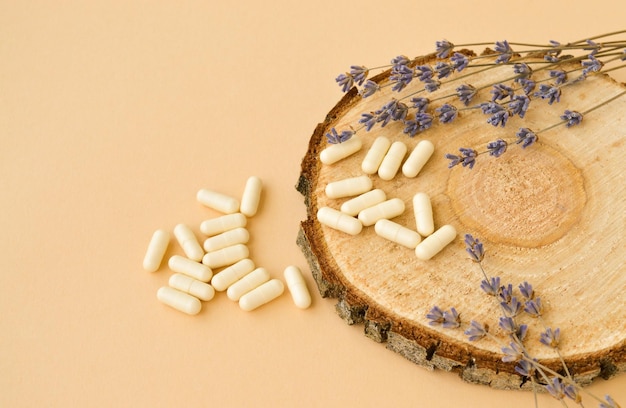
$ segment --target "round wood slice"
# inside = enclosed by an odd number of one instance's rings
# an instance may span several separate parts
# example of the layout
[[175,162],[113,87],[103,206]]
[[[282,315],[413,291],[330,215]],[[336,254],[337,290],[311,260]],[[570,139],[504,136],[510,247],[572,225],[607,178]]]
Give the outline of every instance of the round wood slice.
[[[533,285],[544,306],[543,324],[561,330],[561,353],[575,379],[584,386],[598,376],[607,378],[626,370],[626,97],[619,98],[586,115],[581,125],[568,128],[562,125],[540,133],[538,142],[524,149],[514,141],[520,126],[537,131],[558,122],[565,109],[583,112],[623,91],[625,86],[604,75],[592,75],[586,80],[564,88],[559,104],[534,98],[525,118],[511,117],[505,127],[492,127],[480,110],[462,110],[454,123],[441,124],[435,119],[432,127],[412,138],[403,132],[404,124],[395,122],[356,132],[364,145],[356,154],[328,166],[320,163],[320,152],[328,146],[325,135],[333,126],[339,131],[357,127],[361,113],[377,110],[398,94],[390,90],[387,71],[374,78],[384,89],[364,100],[353,87],[313,131],[297,188],[304,196],[309,216],[302,222],[298,242],[307,258],[322,297],[338,298],[337,312],[348,324],[363,323],[365,335],[423,367],[457,371],[464,380],[500,388],[529,389],[531,383],[515,372],[515,363],[503,363],[501,347],[510,341],[497,324],[502,312],[496,300],[480,290],[482,271],[465,253],[464,233],[470,233],[484,243],[486,254],[482,264],[487,274],[515,287],[526,280]],[[418,260],[414,251],[379,237],[370,225],[355,237],[322,225],[316,220],[317,209],[326,206],[338,209],[346,199],[328,199],[324,189],[329,182],[362,175],[361,164],[374,139],[379,136],[406,143],[409,153],[421,139],[431,140],[436,151],[416,178],[407,178],[400,172],[390,182],[370,174],[374,187],[384,190],[388,198],[401,198],[407,207],[404,213],[392,220],[415,231],[412,197],[418,192],[426,192],[431,198],[436,229],[449,223],[459,232],[455,240],[429,261]],[[500,81],[512,82],[511,64],[481,72],[471,67],[455,76],[474,74],[458,81],[444,80],[441,89],[426,96],[432,100],[430,111],[446,102],[462,107],[457,98],[435,100],[440,96],[453,94],[462,82],[478,87]],[[482,152],[488,142],[502,137],[510,142],[507,152],[498,158],[480,154],[473,169],[460,166],[449,168],[445,153],[457,154],[460,147],[470,147]],[[537,341],[544,327],[539,320],[522,313],[517,322],[529,325],[527,347],[529,353],[551,368],[562,371],[556,352]],[[462,327],[454,330],[430,325],[426,315],[435,304],[443,309],[455,308],[461,315]],[[501,342],[486,338],[471,343],[463,332],[471,320],[484,322]],[[479,92],[472,102],[490,100],[489,86]],[[424,85],[414,79],[403,95],[421,90]],[[436,60],[431,54],[416,62],[434,64]]]

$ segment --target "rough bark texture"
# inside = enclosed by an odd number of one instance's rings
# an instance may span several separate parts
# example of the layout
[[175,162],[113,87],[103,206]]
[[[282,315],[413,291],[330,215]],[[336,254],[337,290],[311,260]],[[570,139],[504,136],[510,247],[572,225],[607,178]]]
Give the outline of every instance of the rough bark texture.
[[[564,90],[560,105],[534,99],[534,108],[523,121],[512,117],[506,128],[492,127],[480,111],[462,112],[456,123],[445,125],[437,124],[413,139],[402,133],[402,124],[392,122],[384,128],[358,132],[364,146],[357,154],[332,165],[322,165],[318,155],[327,146],[324,135],[334,126],[338,131],[355,125],[362,112],[375,111],[393,96],[389,90],[364,100],[352,88],[314,129],[296,188],[303,194],[308,218],[302,222],[297,242],[307,259],[321,296],[339,299],[335,310],[347,324],[363,324],[366,336],[421,366],[458,372],[465,381],[509,389],[529,389],[531,383],[514,371],[515,364],[502,362],[501,346],[487,339],[470,343],[462,331],[429,326],[425,315],[435,304],[445,309],[455,306],[466,325],[472,318],[489,324],[492,333],[506,342],[506,336],[497,326],[500,309],[494,300],[479,291],[482,273],[464,254],[463,234],[468,232],[483,240],[488,253],[483,263],[487,273],[515,286],[524,281],[532,283],[545,305],[544,325],[561,328],[562,338],[561,351],[572,374],[583,385],[597,377],[608,378],[626,370],[626,319],[624,290],[626,286],[626,186],[623,159],[626,149],[626,97],[591,113],[577,129],[561,126],[541,134],[539,142],[524,150],[513,143],[500,159],[481,155],[474,169],[448,168],[444,153],[455,153],[460,146],[480,148],[493,139],[511,137],[522,126],[537,130],[555,122],[565,109],[584,110],[622,91],[624,87],[607,76],[597,76]],[[435,143],[435,154],[417,178],[409,179],[400,174],[388,182],[371,175],[375,188],[384,189],[388,198],[399,197],[407,204],[405,213],[393,220],[414,229],[411,195],[423,190],[431,196],[436,227],[452,223],[459,233],[456,240],[430,261],[419,261],[413,251],[383,240],[368,227],[355,238],[321,225],[315,217],[320,206],[339,207],[343,200],[326,198],[324,188],[328,182],[363,174],[359,166],[373,139],[380,135],[405,142],[410,150],[424,137]],[[554,352],[536,341],[544,326],[526,317],[520,321],[529,325],[528,350],[547,366],[561,372],[561,365]],[[511,76],[504,68],[471,78],[472,84],[478,86]],[[429,97],[454,93],[456,83]],[[382,85],[388,80],[389,71],[373,78]],[[416,63],[432,62],[434,57],[429,56]],[[482,94],[489,99],[488,88]]]

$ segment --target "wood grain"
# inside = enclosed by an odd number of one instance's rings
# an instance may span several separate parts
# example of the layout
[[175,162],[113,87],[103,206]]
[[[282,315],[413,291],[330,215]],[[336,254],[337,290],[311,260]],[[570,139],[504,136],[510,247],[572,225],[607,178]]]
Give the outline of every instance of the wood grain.
[[[559,126],[541,133],[537,143],[525,149],[514,143],[516,130],[523,126],[537,131],[559,121],[564,109],[584,111],[623,91],[625,87],[605,75],[590,76],[586,81],[564,88],[560,103],[549,104],[543,100],[533,100],[525,118],[512,117],[505,128],[491,126],[479,110],[462,110],[453,124],[438,124],[413,138],[402,133],[403,125],[397,122],[357,133],[364,145],[358,153],[331,165],[320,164],[319,152],[327,146],[324,134],[334,127],[339,130],[355,127],[362,112],[374,111],[396,95],[389,90],[387,71],[374,78],[384,90],[364,100],[352,88],[315,129],[303,162],[297,188],[304,196],[309,216],[302,223],[298,242],[307,258],[322,297],[338,298],[337,312],[348,324],[364,324],[364,334],[421,366],[457,371],[464,380],[502,388],[529,388],[529,384],[514,371],[514,364],[502,362],[501,343],[487,339],[470,343],[462,331],[430,326],[425,316],[432,306],[457,308],[465,326],[473,319],[489,324],[491,333],[506,344],[507,338],[497,324],[500,311],[498,304],[479,289],[482,273],[464,252],[463,234],[470,233],[483,241],[486,249],[485,272],[515,286],[525,281],[532,283],[546,310],[542,321],[523,315],[518,321],[529,326],[528,352],[552,369],[561,368],[554,351],[537,342],[544,324],[562,331],[561,354],[579,382],[584,384],[599,376],[605,378],[626,370],[626,265],[626,187],[624,158],[626,153],[626,98],[618,99],[586,115],[582,124],[576,127]],[[339,208],[346,199],[328,199],[323,190],[329,182],[363,174],[360,165],[373,140],[380,135],[406,143],[410,151],[423,138],[435,144],[435,154],[415,179],[399,175],[387,182],[372,174],[373,187],[383,189],[389,198],[397,197],[405,201],[406,212],[393,220],[415,230],[412,200],[414,193],[425,192],[431,196],[436,228],[450,223],[460,232],[454,242],[429,261],[418,260],[413,251],[378,237],[372,227],[365,227],[359,235],[351,236],[319,224],[314,216],[321,206]],[[445,153],[456,153],[461,146],[483,150],[486,143],[501,137],[513,142],[500,158],[480,155],[474,168],[449,167]],[[455,87],[469,80],[476,87],[511,78],[511,66],[503,66],[458,80],[445,82],[439,91],[426,95],[432,100],[454,93]],[[487,86],[475,98],[486,101],[491,98]],[[455,98],[434,101],[432,110],[445,102],[459,104]],[[404,94],[422,89],[415,80]],[[433,62],[434,56],[427,56],[417,63]]]

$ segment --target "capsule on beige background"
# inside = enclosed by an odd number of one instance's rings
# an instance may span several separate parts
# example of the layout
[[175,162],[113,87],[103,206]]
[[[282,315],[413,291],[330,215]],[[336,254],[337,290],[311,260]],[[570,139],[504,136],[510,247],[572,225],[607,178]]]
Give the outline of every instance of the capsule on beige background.
[[284,291],[284,284],[279,279],[272,279],[242,296],[239,300],[239,305],[242,310],[249,311],[253,310],[279,297]]

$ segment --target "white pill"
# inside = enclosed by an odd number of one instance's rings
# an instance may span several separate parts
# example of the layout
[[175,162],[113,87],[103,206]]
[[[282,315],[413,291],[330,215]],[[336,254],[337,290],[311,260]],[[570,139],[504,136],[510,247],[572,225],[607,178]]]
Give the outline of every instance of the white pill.
[[240,210],[245,216],[250,217],[254,216],[257,212],[262,190],[262,181],[257,176],[251,176],[247,181],[243,193],[241,201]]
[[252,260],[246,258],[224,269],[212,277],[211,284],[216,291],[223,291],[240,279],[255,269],[255,266]]
[[279,297],[284,291],[284,284],[279,279],[272,279],[242,296],[239,300],[239,305],[242,310],[247,311],[253,310]]
[[434,224],[432,207],[430,197],[425,193],[421,192],[414,195],[413,200],[414,213],[416,222],[417,232],[424,237],[428,236],[434,232]]
[[400,141],[397,141],[392,144],[379,167],[378,172],[379,177],[384,180],[390,180],[394,178],[398,171],[400,167],[408,149],[404,143]]
[[367,174],[375,174],[378,170],[383,160],[391,145],[391,141],[387,137],[381,136],[375,139],[372,145],[368,151],[362,163],[362,170]]
[[300,269],[296,266],[290,265],[284,271],[284,277],[292,297],[294,303],[298,308],[305,309],[309,307],[311,303],[311,297]]
[[216,251],[205,254],[201,262],[211,268],[219,268],[219,267],[231,265],[249,256],[249,251],[246,245],[242,244],[238,244],[223,248]]
[[153,272],[157,271],[160,267],[162,260],[170,241],[170,235],[166,230],[159,229],[153,233],[152,237],[148,246],[143,262],[143,267],[146,271]]
[[433,143],[427,140],[421,140],[415,147],[405,162],[402,167],[402,173],[407,177],[411,178],[416,177],[423,167],[431,157],[434,151],[434,147]]
[[375,232],[380,236],[386,239],[411,249],[413,249],[418,245],[421,240],[420,235],[416,232],[397,223],[386,219],[380,219],[375,224]]
[[207,236],[211,236],[219,234],[229,230],[241,227],[245,227],[247,223],[247,219],[245,215],[241,213],[234,213],[203,221],[200,225],[200,231]]
[[403,213],[405,209],[405,204],[400,198],[394,198],[385,201],[363,210],[358,214],[358,218],[364,226],[369,226],[374,224],[381,219],[388,219],[393,218]]
[[351,216],[357,216],[359,212],[365,209],[373,206],[386,200],[386,195],[383,190],[379,189],[374,189],[358,196],[354,198],[344,202],[341,207],[341,212]]
[[177,224],[174,229],[174,234],[178,242],[182,248],[186,256],[190,259],[196,261],[200,261],[204,254],[204,252],[192,230],[188,226],[184,224]]
[[445,247],[455,239],[456,235],[456,231],[454,227],[450,225],[445,225],[426,238],[416,247],[415,252],[418,258],[422,260],[428,260],[441,251]]
[[325,189],[325,192],[328,198],[339,198],[359,195],[371,190],[373,184],[371,179],[366,175],[348,178],[328,183]]
[[157,299],[161,302],[173,308],[190,315],[196,315],[202,308],[200,300],[186,293],[173,288],[165,286],[167,287],[161,287],[157,292]]
[[237,244],[246,244],[249,240],[249,233],[246,228],[240,227],[241,228],[236,228],[208,238],[204,241],[203,248],[208,252],[213,252],[220,249]]
[[358,219],[350,216],[332,208],[328,207],[321,207],[317,213],[317,218],[319,222],[329,227],[346,233],[352,235],[356,235],[361,232],[363,225]]
[[179,255],[174,255],[168,260],[168,265],[171,270],[175,272],[182,273],[203,282],[208,282],[211,280],[213,273],[210,267],[207,266]]
[[228,298],[234,301],[237,301],[245,294],[256,288],[270,279],[270,273],[264,268],[257,268],[243,277],[228,288],[227,293]]
[[332,164],[353,154],[360,150],[362,146],[361,140],[357,137],[352,137],[352,138],[343,143],[333,144],[323,150],[320,154],[320,161],[326,165]]
[[215,291],[211,285],[183,274],[175,273],[169,279],[169,286],[171,287],[189,294],[203,301],[209,301],[214,297]]
[[230,214],[239,211],[240,202],[237,199],[226,195],[221,193],[206,189],[200,189],[197,194],[197,201],[198,201],[205,206],[226,214]]

